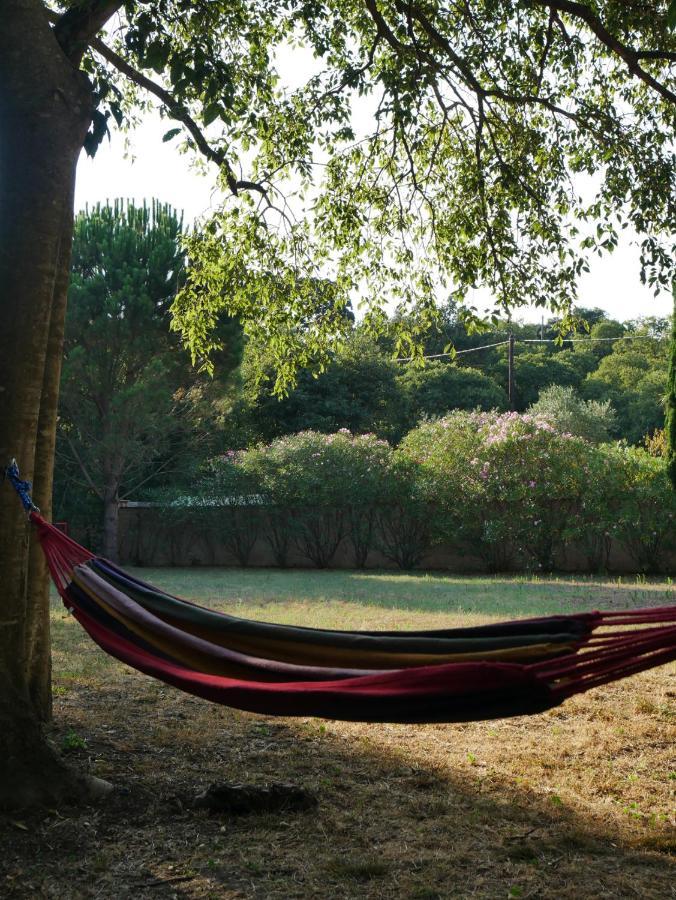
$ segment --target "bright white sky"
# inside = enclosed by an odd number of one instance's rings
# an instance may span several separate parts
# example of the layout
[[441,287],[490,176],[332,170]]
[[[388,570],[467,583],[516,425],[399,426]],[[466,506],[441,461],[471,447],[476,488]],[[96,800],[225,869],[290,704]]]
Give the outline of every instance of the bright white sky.
[[[85,205],[116,198],[129,198],[139,202],[156,198],[184,212],[186,225],[218,204],[219,195],[213,188],[215,170],[212,166],[206,176],[199,173],[190,165],[190,157],[179,153],[174,142],[163,144],[161,137],[174,123],[150,116],[131,137],[134,157],[125,157],[125,136],[113,132],[110,142],[104,141],[93,161],[82,154],[78,169],[76,196],[76,209],[82,209]],[[666,316],[672,311],[672,300],[667,291],[654,298],[652,291],[641,285],[639,277],[638,249],[625,240],[612,255],[593,260],[591,272],[581,281],[578,303],[582,306],[602,308],[612,317],[622,320],[649,315]],[[520,310],[517,317],[532,321],[540,321],[541,310]]]

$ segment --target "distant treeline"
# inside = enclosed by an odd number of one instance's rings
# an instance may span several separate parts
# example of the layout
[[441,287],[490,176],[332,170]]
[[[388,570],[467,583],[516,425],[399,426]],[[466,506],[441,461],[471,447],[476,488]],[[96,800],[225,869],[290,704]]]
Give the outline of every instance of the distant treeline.
[[223,420],[223,438],[228,447],[242,447],[309,429],[328,433],[344,427],[355,433],[372,432],[396,445],[421,419],[443,415],[454,409],[508,410],[508,366],[506,341],[510,332],[515,336],[515,410],[524,411],[538,400],[542,391],[553,384],[572,388],[582,400],[610,401],[614,414],[610,437],[638,444],[664,424],[664,397],[667,380],[669,319],[647,318],[625,323],[606,318],[600,309],[577,309],[578,331],[569,334],[576,342],[556,343],[560,335],[554,320],[541,324],[498,323],[493,330],[469,336],[458,319],[458,310],[451,304],[442,311],[442,326],[425,341],[425,355],[442,354],[450,343],[459,352],[490,344],[502,345],[427,361],[424,365],[394,361],[394,338],[381,337],[374,341],[356,324],[352,339],[339,351],[323,373],[300,372],[297,386],[281,401],[270,393],[274,374],[266,365],[265,353],[246,346]]

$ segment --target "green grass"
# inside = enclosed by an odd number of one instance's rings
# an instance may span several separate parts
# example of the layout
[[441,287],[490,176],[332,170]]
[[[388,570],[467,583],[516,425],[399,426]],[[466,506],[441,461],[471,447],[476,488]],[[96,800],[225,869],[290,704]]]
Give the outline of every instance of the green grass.
[[545,578],[536,576],[462,577],[440,573],[408,573],[385,571],[247,569],[223,568],[143,568],[129,571],[169,592],[204,604],[227,608],[245,615],[255,614],[255,607],[265,606],[267,615],[273,615],[288,604],[353,604],[358,606],[426,613],[472,614],[482,616],[523,616],[608,607],[630,607],[674,603],[676,588],[670,580],[649,581],[637,576],[615,579],[596,579],[575,577]]

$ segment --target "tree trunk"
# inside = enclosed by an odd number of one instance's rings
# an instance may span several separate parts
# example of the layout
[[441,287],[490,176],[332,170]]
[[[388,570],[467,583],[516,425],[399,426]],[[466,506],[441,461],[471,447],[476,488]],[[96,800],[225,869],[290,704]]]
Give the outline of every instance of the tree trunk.
[[[49,512],[57,400],[66,292],[68,282],[76,164],[91,117],[91,89],[84,77],[65,57],[55,39],[40,0],[3,0],[0,46],[0,466],[15,456],[25,477],[34,479],[34,502]],[[45,739],[40,723],[49,716],[49,610],[45,569],[19,501],[5,486],[0,496],[0,583],[3,589],[0,614],[0,806],[7,807],[77,798],[87,792],[86,783],[63,764]]]
[[117,486],[111,489],[106,489],[104,496],[103,531],[103,556],[113,562],[118,562],[118,530],[119,504]]
[[[40,499],[42,514],[51,519],[53,483],[53,464],[55,448],[58,396],[63,350],[63,339],[70,264],[70,248],[72,240],[72,209],[74,200],[72,193],[66,200],[64,221],[59,246],[59,258],[51,314],[37,434],[35,462],[33,475],[34,495]],[[25,640],[26,662],[29,692],[34,710],[42,722],[51,719],[52,700],[51,683],[51,653],[49,607],[49,574],[44,556],[35,540],[30,549],[28,582],[36,597],[43,598],[43,602],[36,606],[37,615],[27,621]]]
[[667,469],[673,489],[676,490],[676,279],[672,284],[673,297],[673,303],[672,324],[670,346],[670,360],[666,400],[666,412],[665,425],[667,445]]

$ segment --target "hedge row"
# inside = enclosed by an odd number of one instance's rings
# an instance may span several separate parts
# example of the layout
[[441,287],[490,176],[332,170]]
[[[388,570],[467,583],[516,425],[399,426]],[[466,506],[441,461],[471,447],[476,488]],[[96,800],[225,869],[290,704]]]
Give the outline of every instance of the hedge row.
[[403,568],[416,567],[437,543],[481,557],[492,571],[520,568],[550,571],[561,562],[567,546],[583,548],[590,571],[607,571],[612,544],[619,543],[632,555],[638,571],[661,572],[676,546],[676,495],[666,479],[664,462],[642,450],[620,444],[593,445],[529,415],[455,412],[447,417],[420,425],[395,449],[372,435],[352,436],[346,429],[330,436],[310,431],[281,438],[268,445],[230,453],[208,462],[192,494],[164,502],[166,524],[183,528],[187,523],[208,543],[224,546],[245,566],[258,539],[268,542],[278,566],[287,565],[292,549],[319,567],[329,566],[341,544],[349,543],[355,566],[364,566],[370,552],[376,550]]

